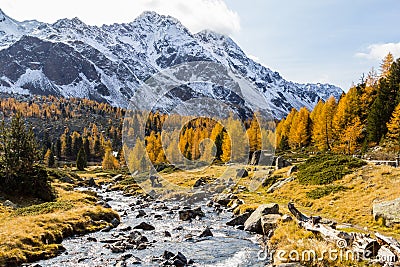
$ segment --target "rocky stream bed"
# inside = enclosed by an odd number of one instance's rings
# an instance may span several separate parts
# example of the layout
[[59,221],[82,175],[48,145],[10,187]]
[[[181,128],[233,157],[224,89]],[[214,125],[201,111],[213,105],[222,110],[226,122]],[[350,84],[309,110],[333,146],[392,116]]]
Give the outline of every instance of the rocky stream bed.
[[232,213],[219,205],[210,205],[205,199],[191,206],[184,205],[182,201],[168,201],[139,197],[125,196],[119,191],[109,191],[103,187],[95,189],[103,201],[103,205],[108,205],[120,214],[121,221],[114,221],[114,227],[107,228],[102,231],[66,239],[61,243],[66,250],[57,257],[35,263],[29,266],[57,267],[61,266],[175,266],[264,266],[269,262],[259,259],[260,244],[259,236],[243,231],[241,227],[229,226],[225,224],[232,219]]

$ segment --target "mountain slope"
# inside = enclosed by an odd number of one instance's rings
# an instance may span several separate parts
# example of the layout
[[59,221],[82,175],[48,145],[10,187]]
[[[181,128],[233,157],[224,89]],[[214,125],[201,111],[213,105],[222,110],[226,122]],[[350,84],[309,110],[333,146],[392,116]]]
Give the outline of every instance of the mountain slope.
[[[279,74],[251,60],[231,38],[209,31],[202,31],[194,35],[177,20],[168,16],[163,16],[153,12],[146,12],[130,23],[104,25],[100,27],[87,25],[77,18],[60,20],[53,24],[48,24],[35,21],[18,22],[10,18],[0,11],[0,84],[0,91],[49,95],[50,94],[68,97],[84,97],[107,102],[115,106],[126,107],[130,98],[146,79],[164,69],[186,62],[204,61],[222,64],[228,69],[232,78],[240,85],[244,81],[251,84],[266,98],[275,117],[280,118],[287,114],[291,108],[298,108],[305,106],[311,109],[321,98],[325,100],[331,95],[339,98],[342,92],[340,88],[325,84],[310,84],[304,85],[286,81]],[[169,96],[179,102],[182,95],[175,94]],[[246,103],[250,106],[254,103]]]

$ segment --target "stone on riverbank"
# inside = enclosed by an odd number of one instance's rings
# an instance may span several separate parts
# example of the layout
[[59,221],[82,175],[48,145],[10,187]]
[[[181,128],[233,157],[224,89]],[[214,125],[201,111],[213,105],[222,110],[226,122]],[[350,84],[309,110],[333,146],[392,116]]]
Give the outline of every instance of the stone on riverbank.
[[251,232],[254,232],[258,234],[263,234],[263,229],[261,224],[261,220],[263,215],[274,214],[279,214],[279,205],[275,203],[270,203],[272,204],[264,204],[259,206],[250,216],[245,222],[244,225],[244,230]]

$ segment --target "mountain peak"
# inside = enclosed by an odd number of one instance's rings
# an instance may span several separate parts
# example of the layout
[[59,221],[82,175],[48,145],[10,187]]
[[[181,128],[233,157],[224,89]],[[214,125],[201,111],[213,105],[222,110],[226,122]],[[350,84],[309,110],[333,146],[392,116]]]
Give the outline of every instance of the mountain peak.
[[171,16],[167,15],[163,15],[158,13],[154,11],[144,11],[143,13],[134,20],[134,22],[142,21],[151,23],[152,24],[158,24],[162,22],[168,22],[172,24],[182,25],[181,24],[181,22],[177,19]]
[[6,20],[7,17],[8,19],[8,16],[3,12],[1,8],[0,9],[0,22],[2,22]]

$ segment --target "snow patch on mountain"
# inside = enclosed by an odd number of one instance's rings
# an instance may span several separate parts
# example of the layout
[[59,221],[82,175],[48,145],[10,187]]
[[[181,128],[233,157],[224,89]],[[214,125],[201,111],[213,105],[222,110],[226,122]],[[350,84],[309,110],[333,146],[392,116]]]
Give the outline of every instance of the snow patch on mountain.
[[[227,36],[207,30],[193,34],[175,18],[158,14],[154,12],[145,12],[130,23],[104,25],[100,27],[87,25],[77,18],[69,19],[61,19],[52,24],[33,21],[18,22],[0,11],[0,59],[10,64],[10,68],[0,68],[0,89],[18,93],[51,94],[73,97],[85,97],[107,102],[116,106],[127,107],[129,100],[137,90],[141,90],[146,80],[156,73],[183,63],[205,61],[225,65],[227,74],[222,75],[224,80],[228,75],[233,82],[226,84],[237,96],[246,96],[250,103],[243,103],[242,111],[247,110],[251,105],[262,106],[264,101],[268,103],[275,117],[280,118],[289,113],[292,108],[306,107],[312,109],[320,99],[327,100],[332,94],[337,100],[343,92],[340,88],[327,84],[300,84],[284,80],[278,72],[273,71],[249,58],[235,42]],[[217,87],[197,86],[189,92],[212,96]],[[175,100],[169,99],[166,104],[178,103],[186,92],[180,91],[181,95],[174,95]],[[57,56],[57,59],[47,57],[42,53],[51,53]],[[37,37],[41,42],[34,39],[26,39],[22,42],[23,36]],[[216,73],[213,80],[215,84],[220,74]],[[63,62],[64,57],[68,57],[68,63]],[[233,95],[225,95],[228,99]],[[35,43],[32,47],[29,42]]]

